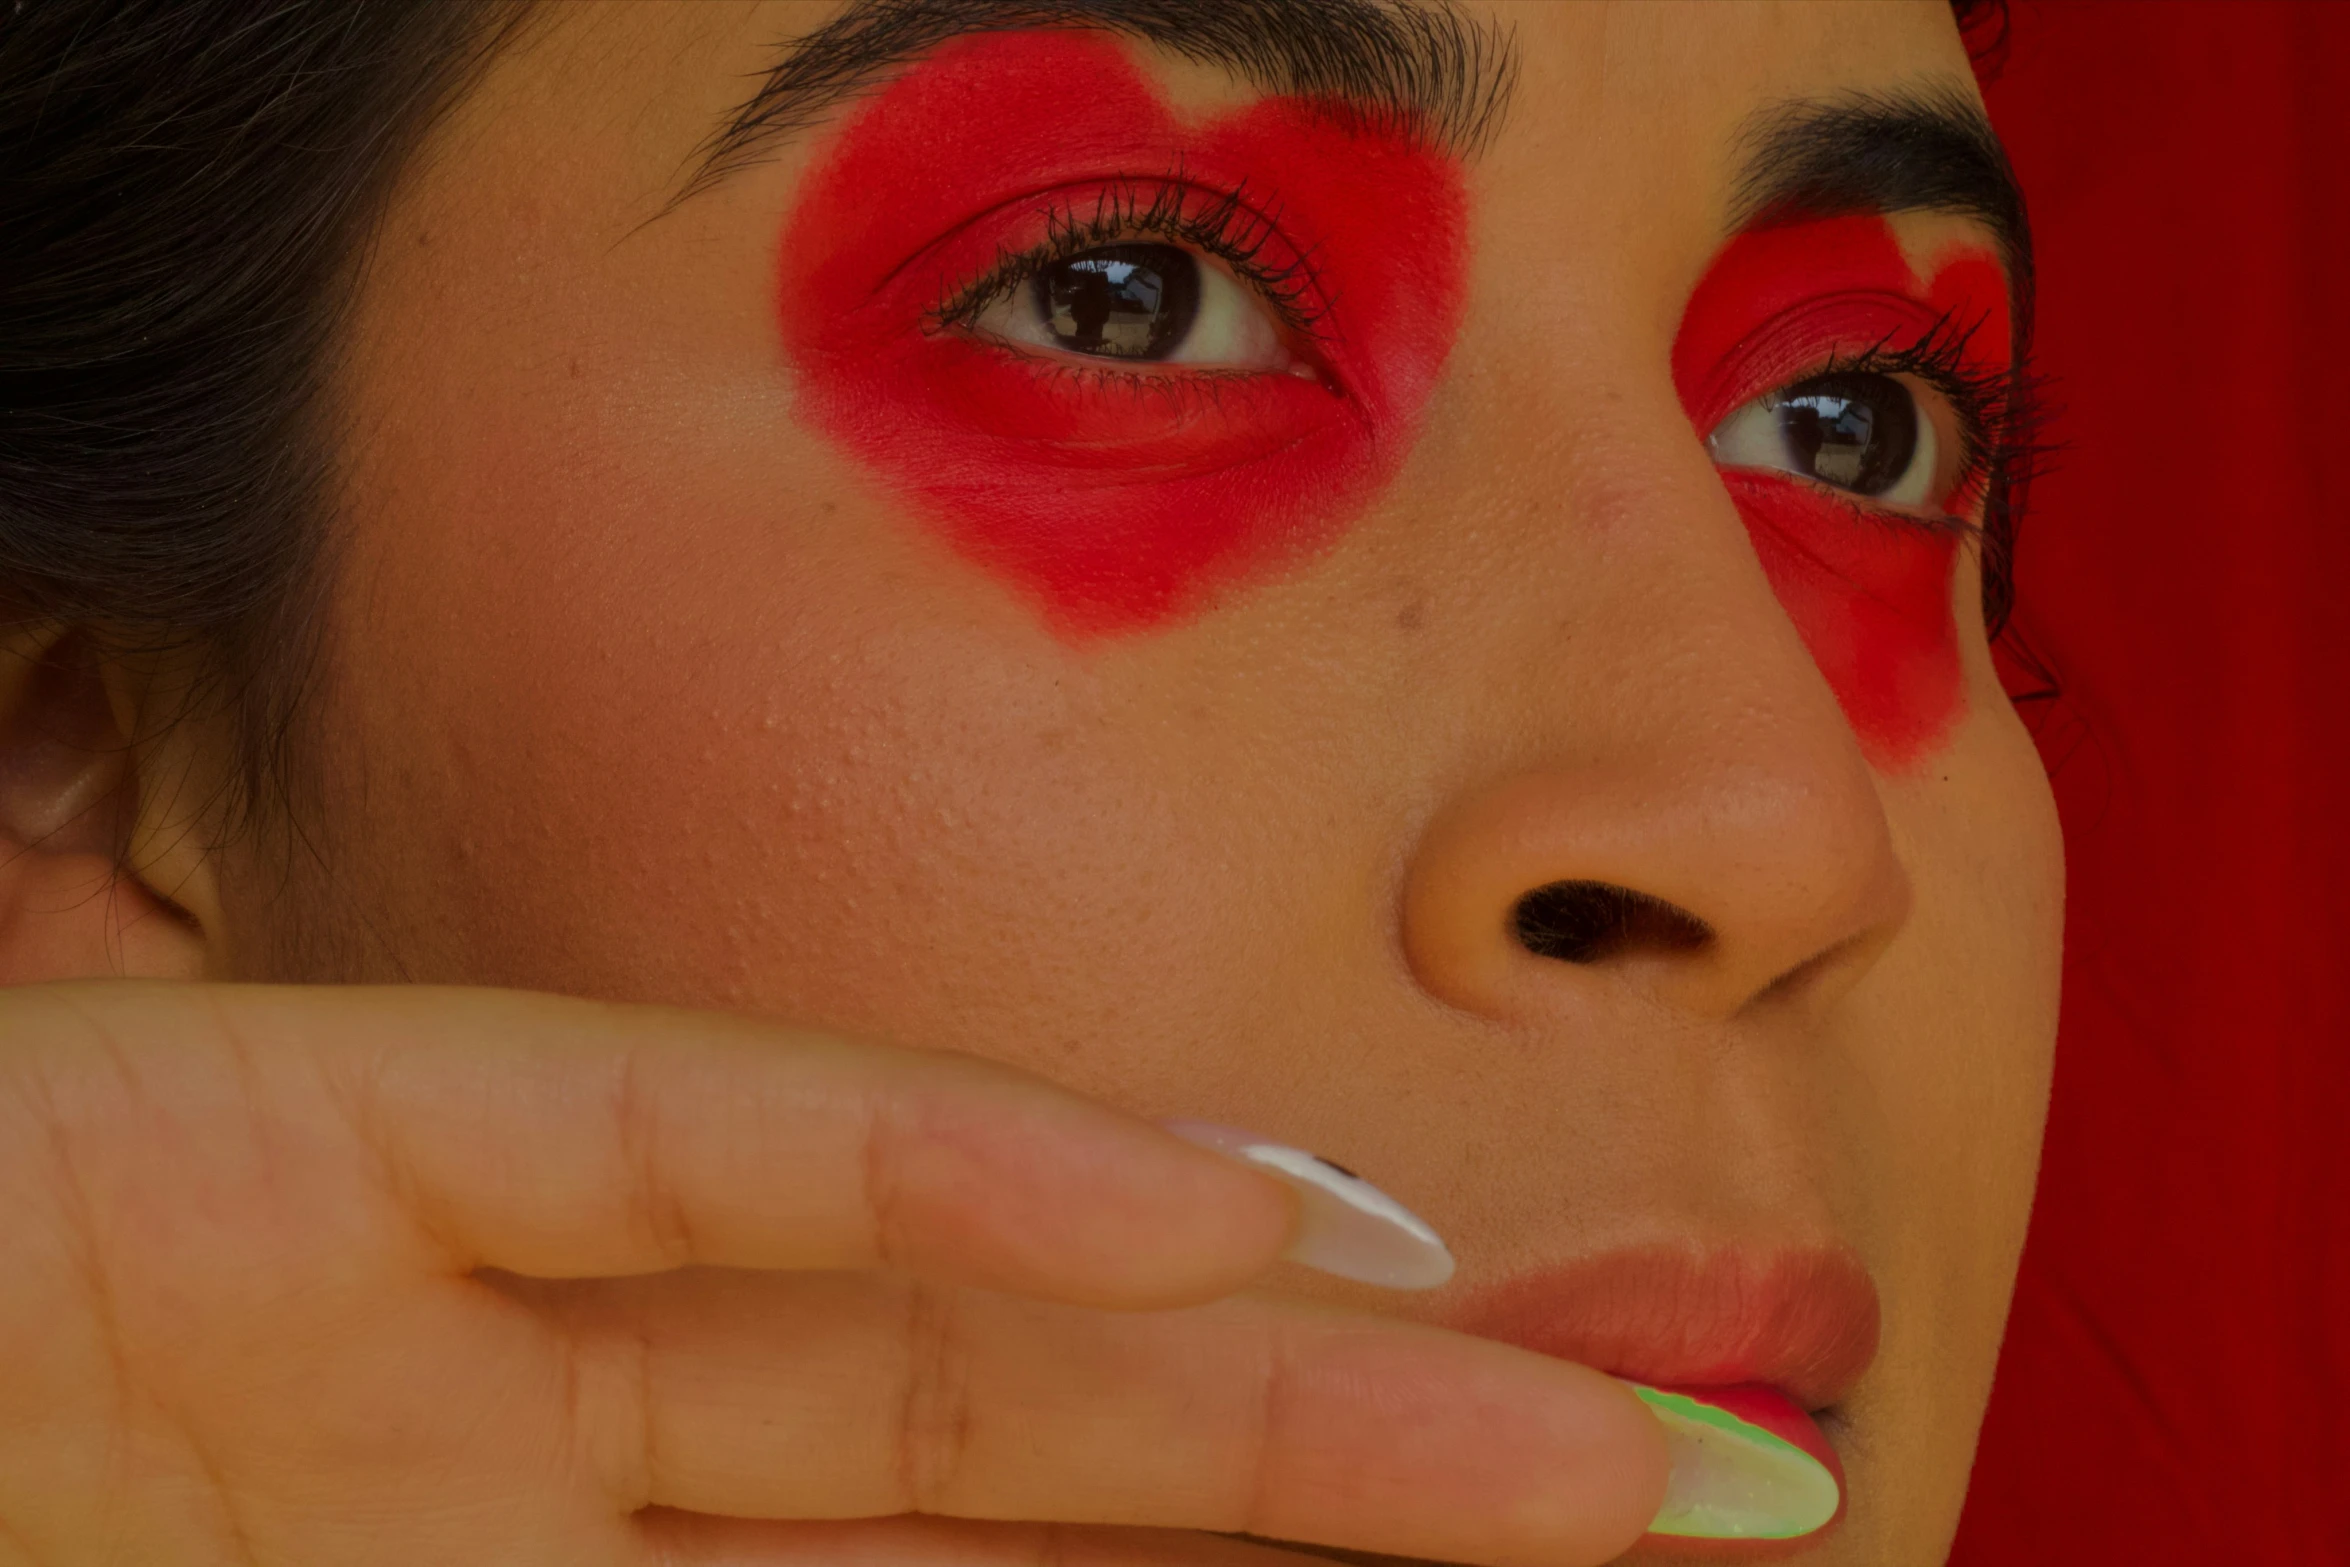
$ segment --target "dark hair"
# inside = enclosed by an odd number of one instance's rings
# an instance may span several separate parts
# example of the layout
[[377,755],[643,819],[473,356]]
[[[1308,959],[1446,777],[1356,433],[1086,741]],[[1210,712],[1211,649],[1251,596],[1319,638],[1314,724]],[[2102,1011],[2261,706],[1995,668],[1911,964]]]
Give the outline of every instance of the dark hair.
[[[288,738],[316,652],[318,567],[327,539],[338,432],[325,392],[338,332],[375,218],[405,155],[519,19],[528,0],[0,0],[0,623],[57,620],[84,626],[119,646],[194,645],[240,726],[247,801],[290,781]],[[1977,59],[2005,47],[2004,0],[1952,0]],[[2003,617],[2009,515],[1995,525],[1987,606]]]
[[314,629],[308,589],[320,551],[336,442],[322,387],[363,247],[402,158],[491,44],[500,8],[469,0],[0,0],[0,626],[55,619],[83,626],[125,651],[192,643],[243,729],[247,788],[277,776]]

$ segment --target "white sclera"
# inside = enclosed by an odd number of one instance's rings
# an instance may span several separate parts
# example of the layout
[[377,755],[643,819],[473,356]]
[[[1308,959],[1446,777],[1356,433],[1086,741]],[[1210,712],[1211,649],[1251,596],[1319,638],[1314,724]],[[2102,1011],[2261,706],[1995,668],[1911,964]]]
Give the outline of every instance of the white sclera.
[[[1808,478],[1787,441],[1772,395],[1747,403],[1727,416],[1706,439],[1713,460],[1721,467],[1781,471]],[[1883,493],[1869,498],[1885,506],[1921,508],[1933,501],[1942,462],[1936,403],[1905,377],[1894,377],[1909,393],[1917,409],[1917,446],[1903,474]]]
[[1065,351],[1040,312],[1029,287],[1014,288],[989,305],[972,324],[983,334],[1027,348],[1045,350],[1058,359],[1147,370],[1166,367],[1299,373],[1264,297],[1211,258],[1194,256],[1200,283],[1199,310],[1184,336],[1162,359],[1137,362]]
[[1171,1133],[1272,1174],[1300,1194],[1302,1214],[1298,1233],[1286,1255],[1288,1259],[1339,1277],[1400,1290],[1432,1289],[1447,1283],[1455,1271],[1454,1259],[1437,1233],[1423,1220],[1375,1186],[1297,1147],[1275,1143],[1237,1129],[1203,1122],[1177,1121],[1163,1124]]

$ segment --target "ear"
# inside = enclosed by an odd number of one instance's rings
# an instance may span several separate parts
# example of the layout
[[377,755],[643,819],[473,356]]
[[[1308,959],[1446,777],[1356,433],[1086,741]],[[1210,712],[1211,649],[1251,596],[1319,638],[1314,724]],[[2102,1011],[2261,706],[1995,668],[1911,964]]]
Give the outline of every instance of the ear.
[[0,985],[107,976],[194,978],[204,974],[208,944],[194,908],[208,901],[210,865],[183,829],[164,852],[138,852],[167,841],[147,824],[157,817],[156,802],[145,796],[134,744],[140,698],[121,667],[107,661],[91,638],[57,626],[9,627],[0,622]]

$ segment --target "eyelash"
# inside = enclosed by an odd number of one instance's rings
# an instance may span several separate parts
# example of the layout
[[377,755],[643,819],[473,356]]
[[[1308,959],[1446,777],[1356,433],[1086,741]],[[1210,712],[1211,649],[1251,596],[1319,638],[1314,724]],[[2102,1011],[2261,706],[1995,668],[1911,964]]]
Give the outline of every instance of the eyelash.
[[[2009,365],[1984,365],[1968,353],[1983,318],[1964,325],[1952,311],[1938,318],[1924,333],[1903,345],[1886,338],[1855,355],[1834,355],[1800,379],[1839,372],[1910,376],[1939,392],[1952,407],[1959,429],[1959,462],[1949,490],[1951,498],[1987,496],[2003,482],[2014,483],[2028,471],[2039,451],[2037,409],[2028,357]],[[1903,519],[1976,537],[1983,526],[1963,516],[1918,517],[1904,512]],[[1857,509],[1876,513],[1884,510],[1838,492]]]
[[[943,298],[927,319],[931,332],[969,328],[991,307],[1047,268],[1095,248],[1149,234],[1187,245],[1222,261],[1241,280],[1253,286],[1287,328],[1309,341],[1323,335],[1324,296],[1310,257],[1279,242],[1278,211],[1263,214],[1250,204],[1245,186],[1218,192],[1188,182],[1180,167],[1161,180],[1120,179],[1099,193],[1089,214],[1064,205],[1046,210],[1047,238],[1026,250],[1000,249],[993,265]],[[1968,353],[1984,319],[1962,324],[1954,310],[1904,344],[1886,338],[1854,355],[1833,355],[1805,376],[1842,372],[1908,375],[1942,393],[1956,415],[1961,453],[1950,496],[1999,502],[2000,491],[2027,481],[2044,450],[2035,378],[2027,354],[2011,365],[1985,366]],[[1040,370],[1089,384],[1164,379],[1108,368],[1052,367]],[[1978,537],[1984,526],[1961,515],[1922,517],[1904,513],[1904,521]],[[1884,509],[1838,493],[1857,510],[1880,515]],[[1211,382],[1229,375],[1203,370],[1182,379]]]
[[977,278],[951,292],[929,315],[931,331],[971,327],[985,311],[1049,267],[1093,249],[1147,235],[1188,245],[1223,262],[1238,278],[1254,287],[1287,328],[1306,339],[1318,337],[1324,317],[1321,290],[1310,259],[1279,241],[1278,210],[1263,214],[1250,204],[1245,186],[1218,193],[1189,183],[1179,170],[1163,180],[1121,180],[1100,192],[1089,215],[1061,206],[1046,211],[1046,240],[1024,251],[999,250],[997,261]]

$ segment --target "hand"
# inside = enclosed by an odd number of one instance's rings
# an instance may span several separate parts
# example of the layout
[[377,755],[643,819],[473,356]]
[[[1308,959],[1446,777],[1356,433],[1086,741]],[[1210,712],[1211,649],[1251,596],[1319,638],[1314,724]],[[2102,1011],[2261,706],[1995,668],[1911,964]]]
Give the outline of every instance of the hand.
[[1289,1553],[1187,1531],[1229,1532],[1470,1563],[1599,1563],[1633,1543],[1664,1493],[1664,1438],[1628,1391],[1590,1369],[1389,1319],[1234,1293],[1277,1259],[1297,1219],[1293,1196],[1275,1180],[1038,1080],[974,1058],[854,1044],[733,1018],[488,991],[267,989],[114,983],[0,990],[0,1564],[313,1567],[711,1567],[1290,1562]]

